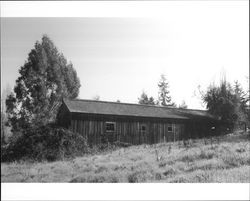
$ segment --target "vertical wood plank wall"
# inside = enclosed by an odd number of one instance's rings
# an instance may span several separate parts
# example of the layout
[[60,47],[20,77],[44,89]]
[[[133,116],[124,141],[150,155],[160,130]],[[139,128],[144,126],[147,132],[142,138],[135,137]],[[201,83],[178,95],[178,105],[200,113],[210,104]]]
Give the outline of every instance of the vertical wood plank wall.
[[[82,135],[87,138],[90,144],[101,144],[103,136],[107,136],[105,122],[115,122],[115,132],[108,134],[113,136],[113,141],[127,142],[133,144],[150,144],[164,142],[175,141],[184,139],[195,138],[199,138],[211,135],[213,135],[213,132],[211,132],[211,127],[217,124],[218,128],[221,125],[217,122],[206,120],[200,120],[202,119],[180,121],[172,119],[156,120],[155,118],[147,119],[149,118],[131,117],[130,118],[119,116],[111,116],[97,115],[70,113],[63,103],[57,116],[59,125],[70,129],[74,132],[80,133]],[[141,124],[146,126],[146,131],[142,132],[140,129]],[[172,132],[168,132],[168,127],[172,125],[173,129]]]
[[[108,133],[109,135],[113,135],[113,141],[117,141],[129,143],[134,144],[150,144],[163,142],[176,141],[181,139],[184,135],[184,123],[175,123],[177,122],[171,123],[172,122],[166,123],[160,122],[138,121],[112,121],[116,124],[115,128],[115,132]],[[102,120],[75,119],[71,119],[70,126],[69,128],[74,132],[80,133],[82,135],[87,138],[88,142],[93,145],[101,143],[102,137],[103,136],[107,135],[105,128],[106,121]],[[140,126],[142,124],[146,126],[146,131],[141,133]],[[172,132],[168,132],[168,126],[172,126]]]

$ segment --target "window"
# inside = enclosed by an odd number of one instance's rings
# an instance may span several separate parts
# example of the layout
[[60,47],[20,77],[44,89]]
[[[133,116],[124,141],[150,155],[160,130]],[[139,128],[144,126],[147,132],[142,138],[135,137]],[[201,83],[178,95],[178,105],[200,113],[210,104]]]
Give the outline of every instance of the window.
[[140,132],[145,133],[146,131],[146,125],[145,124],[141,124],[139,128]]
[[141,131],[145,131],[144,132],[146,131],[146,126],[145,125],[141,125]]
[[168,128],[168,132],[172,132],[173,130],[173,129],[172,125],[169,125]]
[[115,130],[115,122],[106,122],[106,132],[114,132]]

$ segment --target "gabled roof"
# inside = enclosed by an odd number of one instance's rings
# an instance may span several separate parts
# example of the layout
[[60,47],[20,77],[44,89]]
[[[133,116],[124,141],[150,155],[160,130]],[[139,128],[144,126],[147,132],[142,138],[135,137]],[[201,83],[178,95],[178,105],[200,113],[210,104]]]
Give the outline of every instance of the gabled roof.
[[95,114],[110,115],[128,116],[141,117],[161,118],[178,119],[186,119],[203,118],[216,119],[206,111],[202,110],[198,110],[182,109],[165,107],[159,106],[155,106],[136,104],[125,103],[109,102],[105,101],[85,100],[81,99],[69,100],[63,100],[63,101],[70,112],[75,113]]

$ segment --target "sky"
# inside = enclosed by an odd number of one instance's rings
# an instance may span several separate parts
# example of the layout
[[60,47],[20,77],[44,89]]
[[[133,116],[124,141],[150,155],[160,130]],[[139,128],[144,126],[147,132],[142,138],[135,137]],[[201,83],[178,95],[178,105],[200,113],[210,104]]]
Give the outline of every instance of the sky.
[[232,83],[237,79],[242,84],[244,89],[248,90],[249,62],[249,16],[248,1],[231,2],[223,1],[205,6],[194,1],[191,5],[183,4],[179,1],[179,6],[172,4],[165,7],[164,13],[160,18],[145,15],[141,17],[128,16],[118,17],[62,17],[58,18],[46,17],[33,17],[25,18],[7,17],[1,18],[1,91],[8,85],[13,87],[18,76],[18,69],[23,65],[36,41],[41,39],[43,34],[47,34],[52,40],[58,49],[73,65],[76,70],[81,82],[79,98],[86,99],[93,99],[97,94],[101,100],[110,101],[118,101],[129,103],[136,103],[143,90],[150,96],[158,98],[158,89],[157,85],[161,74],[165,75],[169,83],[172,100],[179,105],[184,99],[189,108],[198,109],[205,109],[197,93],[199,84],[204,91],[212,83],[218,83],[221,77],[225,75],[228,81]]

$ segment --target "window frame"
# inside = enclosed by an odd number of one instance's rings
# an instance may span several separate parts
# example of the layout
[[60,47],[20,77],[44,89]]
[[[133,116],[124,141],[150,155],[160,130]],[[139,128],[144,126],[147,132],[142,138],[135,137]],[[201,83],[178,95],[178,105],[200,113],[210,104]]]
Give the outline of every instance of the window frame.
[[[114,132],[116,131],[116,122],[105,122],[105,132],[111,132],[109,133]],[[108,124],[112,124],[114,128],[113,130],[108,130],[107,127]]]
[[[167,127],[167,132],[173,132],[173,124],[169,124]],[[171,130],[168,129],[171,128]]]
[[[147,131],[147,125],[145,124],[140,124],[139,127],[139,132],[144,133],[148,132]],[[145,129],[142,129],[143,128]]]

